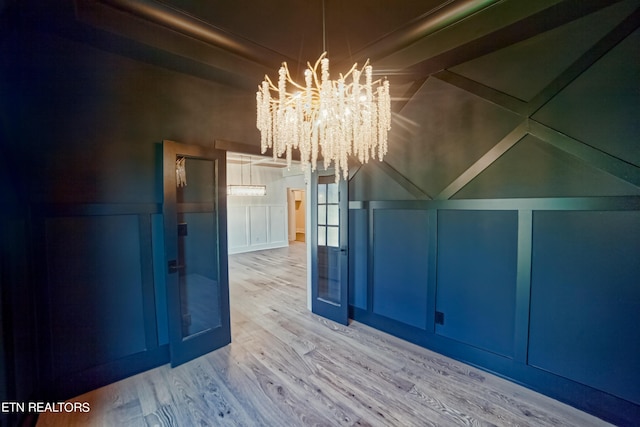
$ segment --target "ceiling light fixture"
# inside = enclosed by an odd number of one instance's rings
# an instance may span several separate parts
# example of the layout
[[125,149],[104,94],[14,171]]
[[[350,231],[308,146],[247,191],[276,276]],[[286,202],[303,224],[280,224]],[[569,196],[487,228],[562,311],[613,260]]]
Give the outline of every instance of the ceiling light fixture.
[[244,185],[243,180],[243,162],[241,157],[240,167],[241,179],[241,185],[227,185],[227,195],[232,196],[266,196],[266,185],[252,185],[252,176],[251,171],[252,159],[253,158],[249,157],[249,185]]
[[[291,166],[292,149],[300,150],[301,167],[305,168],[309,163],[315,171],[319,156],[323,158],[325,170],[334,165],[336,180],[348,178],[348,155],[356,156],[361,163],[367,163],[370,157],[382,160],[387,151],[387,136],[391,123],[389,83],[386,79],[372,81],[373,70],[368,60],[360,71],[356,64],[344,75],[340,74],[338,80],[329,80],[329,61],[326,57],[324,0],[322,5],[323,19],[323,53],[312,68],[309,62],[305,71],[305,85],[300,85],[291,78],[286,62],[280,67],[277,87],[267,75],[256,93],[257,109],[257,127],[261,133],[261,149],[264,154],[268,148],[272,148],[274,159],[286,154],[287,166]],[[320,67],[320,78],[317,72]]]

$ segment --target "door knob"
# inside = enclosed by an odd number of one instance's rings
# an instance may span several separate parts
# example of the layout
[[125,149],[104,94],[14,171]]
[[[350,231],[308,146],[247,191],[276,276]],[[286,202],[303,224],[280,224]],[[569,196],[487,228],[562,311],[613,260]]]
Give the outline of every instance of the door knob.
[[186,267],[183,265],[178,264],[176,260],[170,260],[168,263],[168,272],[170,273],[174,273],[184,269]]

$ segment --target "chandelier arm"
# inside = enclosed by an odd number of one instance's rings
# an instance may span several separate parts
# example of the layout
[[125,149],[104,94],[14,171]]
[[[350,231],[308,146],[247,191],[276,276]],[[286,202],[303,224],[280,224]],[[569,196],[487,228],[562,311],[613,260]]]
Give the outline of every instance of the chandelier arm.
[[[312,102],[315,104],[319,103],[320,97],[317,91],[318,90],[312,89]],[[275,106],[284,105],[280,99],[276,98],[270,98],[269,103],[272,107]],[[288,92],[286,93],[287,97],[292,97],[294,94]]]
[[[311,92],[312,94],[312,100],[315,101],[319,99],[320,97],[318,89],[312,88]],[[278,104],[282,101],[278,98],[275,98],[271,97],[269,101],[273,104]],[[293,98],[294,96],[298,94],[298,93],[285,92],[286,96],[289,97]]]
[[268,75],[265,75],[265,81],[268,82],[269,88],[269,89],[277,92],[278,91],[278,87],[274,85],[270,78],[269,79]]
[[343,77],[341,73],[340,76],[344,78],[345,79],[350,75],[354,72],[353,71],[357,69],[357,63],[355,63],[347,73],[346,73]]
[[[297,88],[301,90],[305,90],[306,88],[303,86],[295,82],[292,78],[289,71],[286,63],[283,64],[286,72],[286,77],[288,82]],[[288,95],[289,95],[288,91],[287,94]]]

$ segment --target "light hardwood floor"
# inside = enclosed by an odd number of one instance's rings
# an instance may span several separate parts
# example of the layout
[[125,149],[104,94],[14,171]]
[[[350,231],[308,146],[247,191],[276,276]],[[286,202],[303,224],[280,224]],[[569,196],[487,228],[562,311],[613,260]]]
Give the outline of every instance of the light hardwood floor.
[[287,248],[230,256],[230,273],[232,344],[174,369],[165,365],[82,395],[72,400],[91,403],[91,412],[84,414],[42,414],[38,426],[307,426],[455,426],[603,426],[608,424],[578,410],[492,375],[355,322],[345,327],[314,315],[306,309],[306,273],[304,244],[296,243]]

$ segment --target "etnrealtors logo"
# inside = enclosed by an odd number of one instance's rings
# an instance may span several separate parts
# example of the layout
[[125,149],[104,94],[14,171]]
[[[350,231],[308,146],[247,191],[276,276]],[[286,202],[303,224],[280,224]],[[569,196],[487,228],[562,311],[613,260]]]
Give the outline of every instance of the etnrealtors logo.
[[40,413],[44,412],[61,413],[72,413],[81,412],[86,413],[91,411],[89,402],[53,402],[31,401],[26,402],[8,401],[4,401],[0,403],[0,413]]

